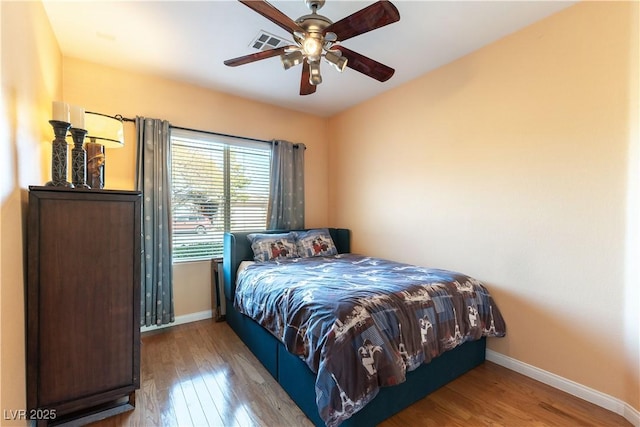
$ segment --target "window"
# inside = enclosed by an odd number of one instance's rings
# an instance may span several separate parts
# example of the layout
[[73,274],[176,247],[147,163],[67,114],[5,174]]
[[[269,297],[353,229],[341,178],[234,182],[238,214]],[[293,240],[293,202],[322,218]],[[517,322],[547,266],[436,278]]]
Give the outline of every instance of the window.
[[223,256],[223,232],[228,231],[246,231],[266,228],[266,219],[269,190],[269,179],[271,148],[268,144],[248,140],[174,128],[171,132],[172,214],[173,259],[177,262],[209,259]]

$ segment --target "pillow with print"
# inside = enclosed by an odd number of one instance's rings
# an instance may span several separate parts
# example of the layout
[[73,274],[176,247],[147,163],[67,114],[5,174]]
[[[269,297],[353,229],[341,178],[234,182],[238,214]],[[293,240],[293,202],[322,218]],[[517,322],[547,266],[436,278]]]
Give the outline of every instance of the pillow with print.
[[301,257],[328,256],[336,255],[338,252],[330,234],[328,229],[324,228],[325,229],[316,229],[299,232],[293,232],[295,235],[298,255]]
[[294,234],[290,233],[275,234],[261,233],[253,233],[246,236],[251,243],[254,256],[254,260],[258,262],[262,262],[279,259],[291,258],[295,258],[299,257],[297,250]]

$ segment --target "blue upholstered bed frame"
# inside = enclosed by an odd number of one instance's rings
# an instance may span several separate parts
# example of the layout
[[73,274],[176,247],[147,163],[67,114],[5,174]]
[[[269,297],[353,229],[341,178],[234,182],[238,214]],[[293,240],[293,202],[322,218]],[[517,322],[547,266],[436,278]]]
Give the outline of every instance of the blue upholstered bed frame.
[[[253,253],[247,237],[248,232],[225,233],[223,266],[224,280],[224,292],[226,300],[226,319],[230,326],[313,423],[318,426],[325,426],[318,413],[315,398],[315,375],[301,359],[287,351],[283,345],[271,334],[251,319],[235,310],[233,304],[235,292],[236,272],[241,262],[245,260],[253,260]],[[413,371],[408,373],[406,382],[392,387],[383,387],[374,400],[341,425],[345,427],[356,426],[374,426],[473,368],[481,364],[485,359],[486,338],[480,340],[467,342]],[[339,253],[350,253],[350,231],[346,229],[330,228],[330,233]],[[268,233],[276,231],[260,231]]]

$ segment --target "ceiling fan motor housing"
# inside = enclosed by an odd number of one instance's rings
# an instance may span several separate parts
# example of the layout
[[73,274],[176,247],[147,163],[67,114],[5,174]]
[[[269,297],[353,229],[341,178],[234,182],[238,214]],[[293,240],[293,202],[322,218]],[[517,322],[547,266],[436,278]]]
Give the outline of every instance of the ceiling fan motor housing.
[[322,33],[323,30],[333,23],[330,19],[321,15],[314,13],[302,16],[295,21],[298,25],[306,31],[310,33]]
[[302,16],[295,21],[305,32],[305,34],[295,33],[294,37],[303,50],[305,54],[310,60],[317,61],[320,59],[323,49],[330,46],[325,45],[325,39],[323,35],[323,30],[332,24],[332,21],[325,17],[314,12],[314,13]]

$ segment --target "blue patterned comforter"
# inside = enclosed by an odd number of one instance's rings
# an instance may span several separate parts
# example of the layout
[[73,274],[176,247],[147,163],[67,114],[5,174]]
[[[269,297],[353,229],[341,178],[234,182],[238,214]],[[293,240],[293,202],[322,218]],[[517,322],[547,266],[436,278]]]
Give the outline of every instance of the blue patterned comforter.
[[316,374],[316,399],[320,415],[328,426],[336,426],[356,412],[376,396],[380,386],[388,386],[403,382],[407,372],[466,341],[479,339],[483,336],[504,336],[507,329],[501,314],[487,290],[478,280],[456,272],[421,267],[353,254],[343,254],[332,257],[297,258],[252,264],[239,274],[234,304],[237,310],[254,319],[281,340],[290,352],[300,356]]

